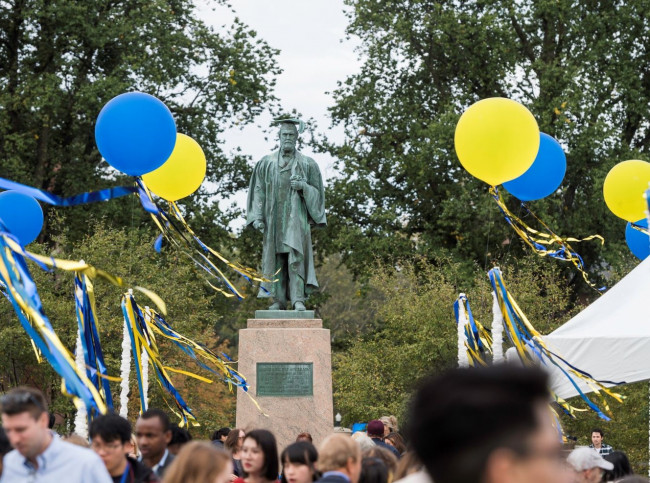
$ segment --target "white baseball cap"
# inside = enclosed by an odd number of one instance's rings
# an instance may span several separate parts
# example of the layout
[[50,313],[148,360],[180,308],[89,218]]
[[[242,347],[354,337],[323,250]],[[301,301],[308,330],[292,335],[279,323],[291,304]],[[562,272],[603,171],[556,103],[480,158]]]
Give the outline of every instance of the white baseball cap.
[[612,470],[614,466],[612,463],[604,459],[595,449],[587,447],[578,447],[569,454],[567,461],[576,471],[582,471],[591,469],[597,467],[606,470]]

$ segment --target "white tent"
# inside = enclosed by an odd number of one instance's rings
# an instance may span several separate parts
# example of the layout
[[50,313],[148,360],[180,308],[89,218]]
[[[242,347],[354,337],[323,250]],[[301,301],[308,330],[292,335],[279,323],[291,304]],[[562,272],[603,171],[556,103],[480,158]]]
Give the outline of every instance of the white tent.
[[[588,373],[596,379],[628,383],[650,379],[650,256],[613,287],[588,307],[562,326],[544,338],[550,350],[559,355],[573,365]],[[551,370],[551,386],[558,396],[567,398],[577,395],[577,391],[566,377],[557,370]],[[580,382],[579,387],[584,392],[590,392],[591,388]],[[576,382],[581,380],[574,376]]]

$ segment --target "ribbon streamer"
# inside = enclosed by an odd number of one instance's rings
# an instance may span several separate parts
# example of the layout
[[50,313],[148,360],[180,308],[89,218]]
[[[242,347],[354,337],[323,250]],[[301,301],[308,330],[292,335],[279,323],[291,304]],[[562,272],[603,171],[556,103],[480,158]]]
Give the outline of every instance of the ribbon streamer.
[[17,191],[54,206],[73,206],[96,202],[105,201],[125,196],[137,191],[137,187],[128,187],[124,186],[109,188],[97,191],[83,193],[69,197],[61,197],[45,191],[6,179],[0,177],[0,189]]
[[113,410],[113,404],[110,386],[108,373],[101,346],[97,324],[96,309],[94,294],[94,288],[88,276],[80,273],[75,273],[75,302],[82,354],[87,377],[100,394],[109,410]]
[[141,354],[146,354],[161,387],[174,398],[177,409],[169,408],[180,417],[182,427],[190,422],[194,425],[198,425],[192,412],[174,386],[168,372],[179,373],[207,383],[212,383],[213,381],[186,370],[176,369],[165,365],[161,358],[157,338],[158,336],[171,341],[194,360],[200,367],[218,376],[222,380],[227,383],[231,392],[234,387],[241,387],[249,396],[260,410],[259,406],[248,392],[248,385],[244,377],[231,367],[232,362],[225,354],[219,355],[205,346],[186,337],[174,330],[171,326],[159,313],[148,307],[143,308],[137,304],[131,293],[125,293],[122,299],[122,307],[126,326],[129,334],[140,394],[140,403],[142,411],[146,410],[147,404],[145,392],[144,367],[145,362]]
[[0,223],[0,280],[6,288],[7,295],[21,324],[44,358],[62,378],[62,392],[71,396],[77,408],[84,404],[90,417],[106,413],[107,409],[103,399],[95,387],[87,377],[85,371],[77,369],[74,358],[58,337],[45,313],[35,284],[27,266],[26,260],[22,253],[22,247],[16,243]]
[[[230,261],[221,254],[201,241],[185,220],[177,204],[169,201],[169,211],[165,211],[156,203],[142,180],[137,179],[137,188],[140,201],[144,209],[149,212],[154,222],[161,232],[154,244],[156,250],[160,251],[163,238],[191,259],[196,265],[209,275],[207,282],[214,290],[229,298],[235,296],[240,300],[245,298],[224,273],[216,266],[211,257],[215,258],[247,280],[251,285],[255,282],[268,282],[269,280],[265,278],[255,270]],[[210,279],[224,285],[229,292],[215,286]]]
[[[460,335],[462,330],[463,349],[465,353],[468,364],[474,367],[488,365],[488,356],[492,351],[492,338],[487,330],[474,318],[466,295],[462,292],[454,304],[454,310],[456,321]],[[459,361],[461,348],[459,344]]]
[[596,239],[601,241],[601,245],[605,243],[603,237],[599,235],[592,235],[588,237],[580,239],[570,237],[564,238],[557,235],[522,202],[521,207],[544,227],[545,232],[539,231],[532,228],[511,212],[505,204],[501,195],[496,187],[490,186],[490,193],[506,220],[512,227],[521,239],[540,256],[548,256],[562,261],[571,262],[581,274],[586,283],[591,287],[600,292],[605,291],[605,287],[597,288],[589,279],[584,267],[584,263],[582,258],[571,246],[568,242],[579,242],[588,241]]
[[[568,361],[548,349],[541,336],[527,319],[506,287],[499,268],[493,268],[488,274],[501,311],[508,336],[523,364],[529,365],[541,363],[545,365],[551,364],[558,368],[575,388],[583,400],[601,419],[611,420],[605,413],[612,415],[607,401],[600,391],[620,402],[624,397],[609,390],[604,384],[623,384],[624,382],[601,381],[595,379],[588,373],[572,365]],[[579,378],[588,385],[600,399],[604,407],[604,412],[597,406],[584,394],[575,381],[574,377]],[[570,415],[574,417],[574,411],[578,410],[554,394],[555,401]]]

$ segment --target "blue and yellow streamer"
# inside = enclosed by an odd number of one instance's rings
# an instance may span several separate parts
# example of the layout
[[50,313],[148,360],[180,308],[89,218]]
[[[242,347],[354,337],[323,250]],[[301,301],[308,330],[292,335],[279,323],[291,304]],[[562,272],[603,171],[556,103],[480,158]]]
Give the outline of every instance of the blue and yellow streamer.
[[483,366],[487,366],[489,361],[488,355],[492,353],[492,339],[490,333],[484,328],[482,324],[475,319],[472,313],[470,305],[465,294],[461,294],[454,304],[454,311],[457,325],[460,321],[460,311],[464,310],[467,315],[467,321],[464,328],[466,339],[465,345],[467,352],[469,362],[472,367]]
[[571,237],[564,238],[557,235],[522,202],[521,207],[542,225],[546,232],[539,231],[532,228],[511,212],[507,207],[501,195],[496,187],[490,186],[490,193],[506,220],[512,227],[520,238],[536,253],[540,256],[548,256],[555,259],[572,263],[581,274],[587,284],[598,291],[604,291],[605,287],[598,288],[591,282],[585,269],[583,259],[571,246],[568,242],[578,242],[598,240],[604,245],[604,239],[599,234],[580,239]]
[[[511,342],[515,348],[522,363],[528,365],[541,363],[545,365],[549,363],[558,368],[571,383],[587,406],[597,414],[601,419],[610,420],[611,412],[607,401],[601,392],[622,403],[623,397],[607,388],[604,384],[623,384],[624,382],[601,381],[595,379],[588,373],[572,365],[566,360],[548,349],[541,336],[529,321],[507,289],[499,268],[494,268],[487,273],[503,316],[505,329]],[[579,387],[574,378],[580,379],[588,385],[600,399],[605,411],[603,411],[587,397]],[[556,402],[564,409],[566,413],[572,416],[577,409],[570,405],[566,401],[554,394]]]

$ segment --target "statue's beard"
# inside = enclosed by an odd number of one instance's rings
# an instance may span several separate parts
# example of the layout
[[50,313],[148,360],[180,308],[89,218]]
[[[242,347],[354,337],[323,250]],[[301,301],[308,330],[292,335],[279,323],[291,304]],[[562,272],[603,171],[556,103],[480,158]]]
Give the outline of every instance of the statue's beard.
[[291,143],[286,143],[282,145],[282,150],[284,154],[292,154],[295,150],[295,144]]

